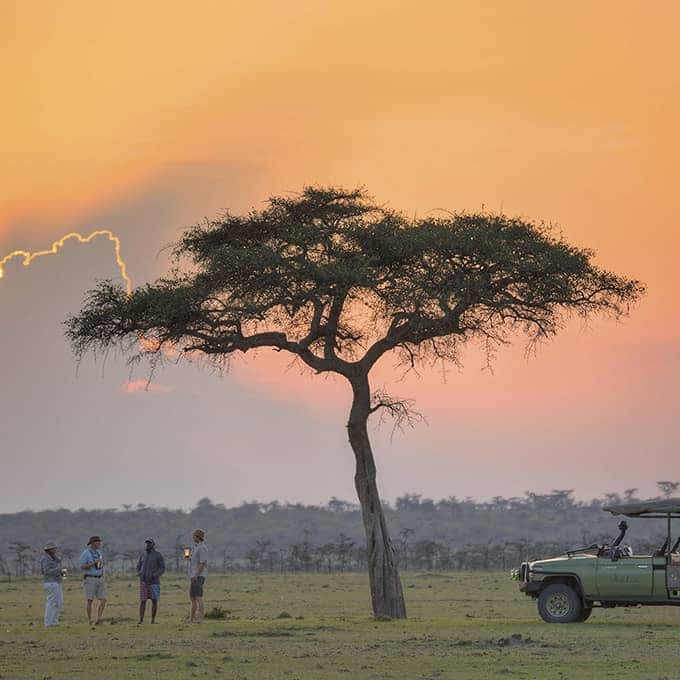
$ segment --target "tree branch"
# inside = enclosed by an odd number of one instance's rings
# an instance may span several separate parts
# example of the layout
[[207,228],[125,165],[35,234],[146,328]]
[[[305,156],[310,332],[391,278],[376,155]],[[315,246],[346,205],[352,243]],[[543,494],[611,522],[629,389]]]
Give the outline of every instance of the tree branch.
[[413,429],[419,423],[427,421],[423,414],[417,411],[413,407],[415,400],[393,397],[383,390],[379,390],[373,393],[371,400],[371,407],[369,411],[369,416],[381,410],[381,416],[379,422],[380,425],[387,419],[393,420],[393,426],[391,438],[397,429],[402,433],[406,427]]

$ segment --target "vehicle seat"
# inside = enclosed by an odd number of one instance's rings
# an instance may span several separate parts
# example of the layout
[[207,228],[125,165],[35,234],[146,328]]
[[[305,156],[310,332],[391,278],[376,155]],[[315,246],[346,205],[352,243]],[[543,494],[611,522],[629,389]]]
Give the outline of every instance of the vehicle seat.
[[656,550],[653,554],[654,557],[664,557],[669,544],[668,539],[667,537],[664,541],[664,542],[660,548]]

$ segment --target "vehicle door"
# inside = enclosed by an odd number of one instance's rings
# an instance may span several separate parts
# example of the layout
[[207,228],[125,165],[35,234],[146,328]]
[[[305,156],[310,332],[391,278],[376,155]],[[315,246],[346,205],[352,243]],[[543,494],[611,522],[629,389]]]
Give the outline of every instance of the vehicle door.
[[669,556],[667,554],[662,556],[655,554],[652,559],[653,569],[653,596],[656,598],[668,598],[668,589],[672,588],[667,583],[667,574],[668,560]]
[[641,597],[651,597],[653,589],[653,569],[651,556],[633,556],[629,557],[623,556],[615,560],[608,556],[602,556],[597,559],[597,588],[599,596],[604,598],[609,597],[621,599]]
[[680,554],[676,553],[672,553],[667,556],[666,579],[666,586],[668,595],[672,599],[680,599]]

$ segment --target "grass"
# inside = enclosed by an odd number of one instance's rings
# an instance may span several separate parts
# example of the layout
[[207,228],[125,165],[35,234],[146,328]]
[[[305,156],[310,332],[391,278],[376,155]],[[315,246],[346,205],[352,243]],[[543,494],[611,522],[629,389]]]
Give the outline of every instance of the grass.
[[206,585],[206,608],[222,610],[226,616],[193,626],[184,621],[188,612],[187,581],[172,577],[164,578],[157,625],[136,625],[137,581],[114,578],[109,584],[109,597],[103,625],[91,630],[86,622],[80,581],[65,582],[65,609],[60,627],[46,630],[42,625],[43,591],[39,581],[29,580],[0,584],[0,678],[67,678],[194,678],[219,677],[253,680],[310,678],[314,680],[399,678],[408,679],[522,678],[536,680],[626,678],[658,680],[680,678],[677,649],[680,609],[669,607],[596,610],[586,624],[548,625],[538,619],[534,602],[521,594],[505,574],[482,573],[404,574],[409,619],[402,621],[374,621],[370,615],[365,575],[210,575]]

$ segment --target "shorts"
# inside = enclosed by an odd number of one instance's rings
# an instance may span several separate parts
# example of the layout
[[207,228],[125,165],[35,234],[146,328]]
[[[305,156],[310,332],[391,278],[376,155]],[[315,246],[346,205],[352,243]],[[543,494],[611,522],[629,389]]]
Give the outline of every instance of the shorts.
[[86,577],[84,580],[84,589],[87,601],[96,599],[101,600],[106,598],[106,585],[104,577],[95,578],[91,577]]
[[160,598],[160,584],[148,584],[140,581],[140,601],[145,601],[150,599],[157,602]]
[[190,588],[190,598],[196,598],[203,597],[203,586],[205,581],[205,577],[199,576],[192,580],[191,579]]

